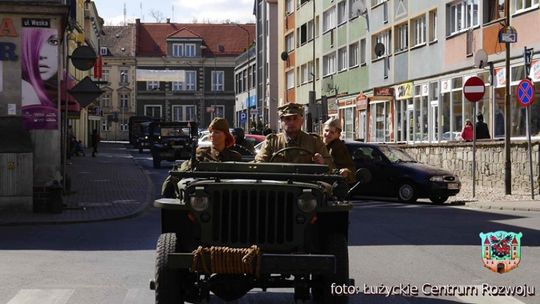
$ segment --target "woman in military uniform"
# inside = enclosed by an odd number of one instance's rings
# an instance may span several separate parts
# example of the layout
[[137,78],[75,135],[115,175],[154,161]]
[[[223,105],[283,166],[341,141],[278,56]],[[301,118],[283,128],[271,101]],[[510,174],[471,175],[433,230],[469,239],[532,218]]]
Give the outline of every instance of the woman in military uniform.
[[[213,162],[236,161],[241,161],[241,154],[231,149],[231,148],[235,143],[234,137],[230,133],[227,121],[223,118],[215,118],[210,124],[208,129],[210,137],[211,145],[210,147],[198,147],[196,151],[196,162]],[[170,198],[175,196],[176,185],[180,181],[169,175],[164,182],[162,188],[162,196]],[[192,165],[191,160],[184,161],[178,171],[187,171],[192,169]]]
[[355,170],[355,166],[350,154],[344,142],[340,139],[342,128],[339,120],[331,118],[325,122],[324,126],[323,141],[325,143],[326,147],[333,159],[337,169],[339,169],[340,174],[345,178],[346,182],[350,184],[355,182],[355,178],[354,174]]

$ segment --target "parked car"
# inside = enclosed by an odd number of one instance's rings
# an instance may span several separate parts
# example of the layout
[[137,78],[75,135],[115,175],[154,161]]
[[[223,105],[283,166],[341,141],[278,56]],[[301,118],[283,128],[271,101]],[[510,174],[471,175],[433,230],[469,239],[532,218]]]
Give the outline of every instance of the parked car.
[[428,198],[434,203],[441,204],[447,201],[448,197],[459,193],[461,186],[458,176],[448,171],[425,164],[419,163],[402,149],[396,146],[381,144],[373,144],[350,141],[346,141],[345,143],[352,157],[357,169],[363,168],[368,169],[371,175],[371,181],[358,189],[354,195],[386,197],[397,197],[399,201],[410,203],[414,202],[419,198]]

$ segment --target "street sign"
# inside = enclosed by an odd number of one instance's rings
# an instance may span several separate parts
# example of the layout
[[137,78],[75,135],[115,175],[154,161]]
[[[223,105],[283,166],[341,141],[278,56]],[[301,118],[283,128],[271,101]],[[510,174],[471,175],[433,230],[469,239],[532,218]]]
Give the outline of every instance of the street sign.
[[241,123],[245,123],[247,118],[247,114],[244,112],[243,111],[240,115],[240,121]]
[[526,107],[530,105],[534,100],[534,87],[531,81],[527,79],[524,79],[519,83],[516,90],[516,94],[517,100],[522,106]]
[[476,102],[482,99],[485,93],[485,85],[482,79],[476,76],[473,76],[468,79],[465,83],[463,87],[463,91],[465,98],[471,102]]

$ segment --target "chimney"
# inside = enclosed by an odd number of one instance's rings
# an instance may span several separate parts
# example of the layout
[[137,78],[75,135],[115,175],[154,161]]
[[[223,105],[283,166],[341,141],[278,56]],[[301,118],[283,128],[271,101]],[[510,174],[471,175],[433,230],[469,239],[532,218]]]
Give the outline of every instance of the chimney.
[[135,18],[136,24],[140,24],[140,18],[136,18],[136,20]]
[[166,23],[169,24],[170,22],[170,18],[166,18]]

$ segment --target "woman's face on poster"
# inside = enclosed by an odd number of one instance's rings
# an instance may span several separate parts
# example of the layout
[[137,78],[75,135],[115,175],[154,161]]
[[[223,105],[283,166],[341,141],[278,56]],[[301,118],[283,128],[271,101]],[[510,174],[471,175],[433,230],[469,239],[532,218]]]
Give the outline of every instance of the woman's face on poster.
[[59,40],[57,35],[53,34],[48,37],[46,41],[42,45],[40,50],[39,63],[39,70],[42,80],[48,80],[56,74],[58,70],[58,50]]

